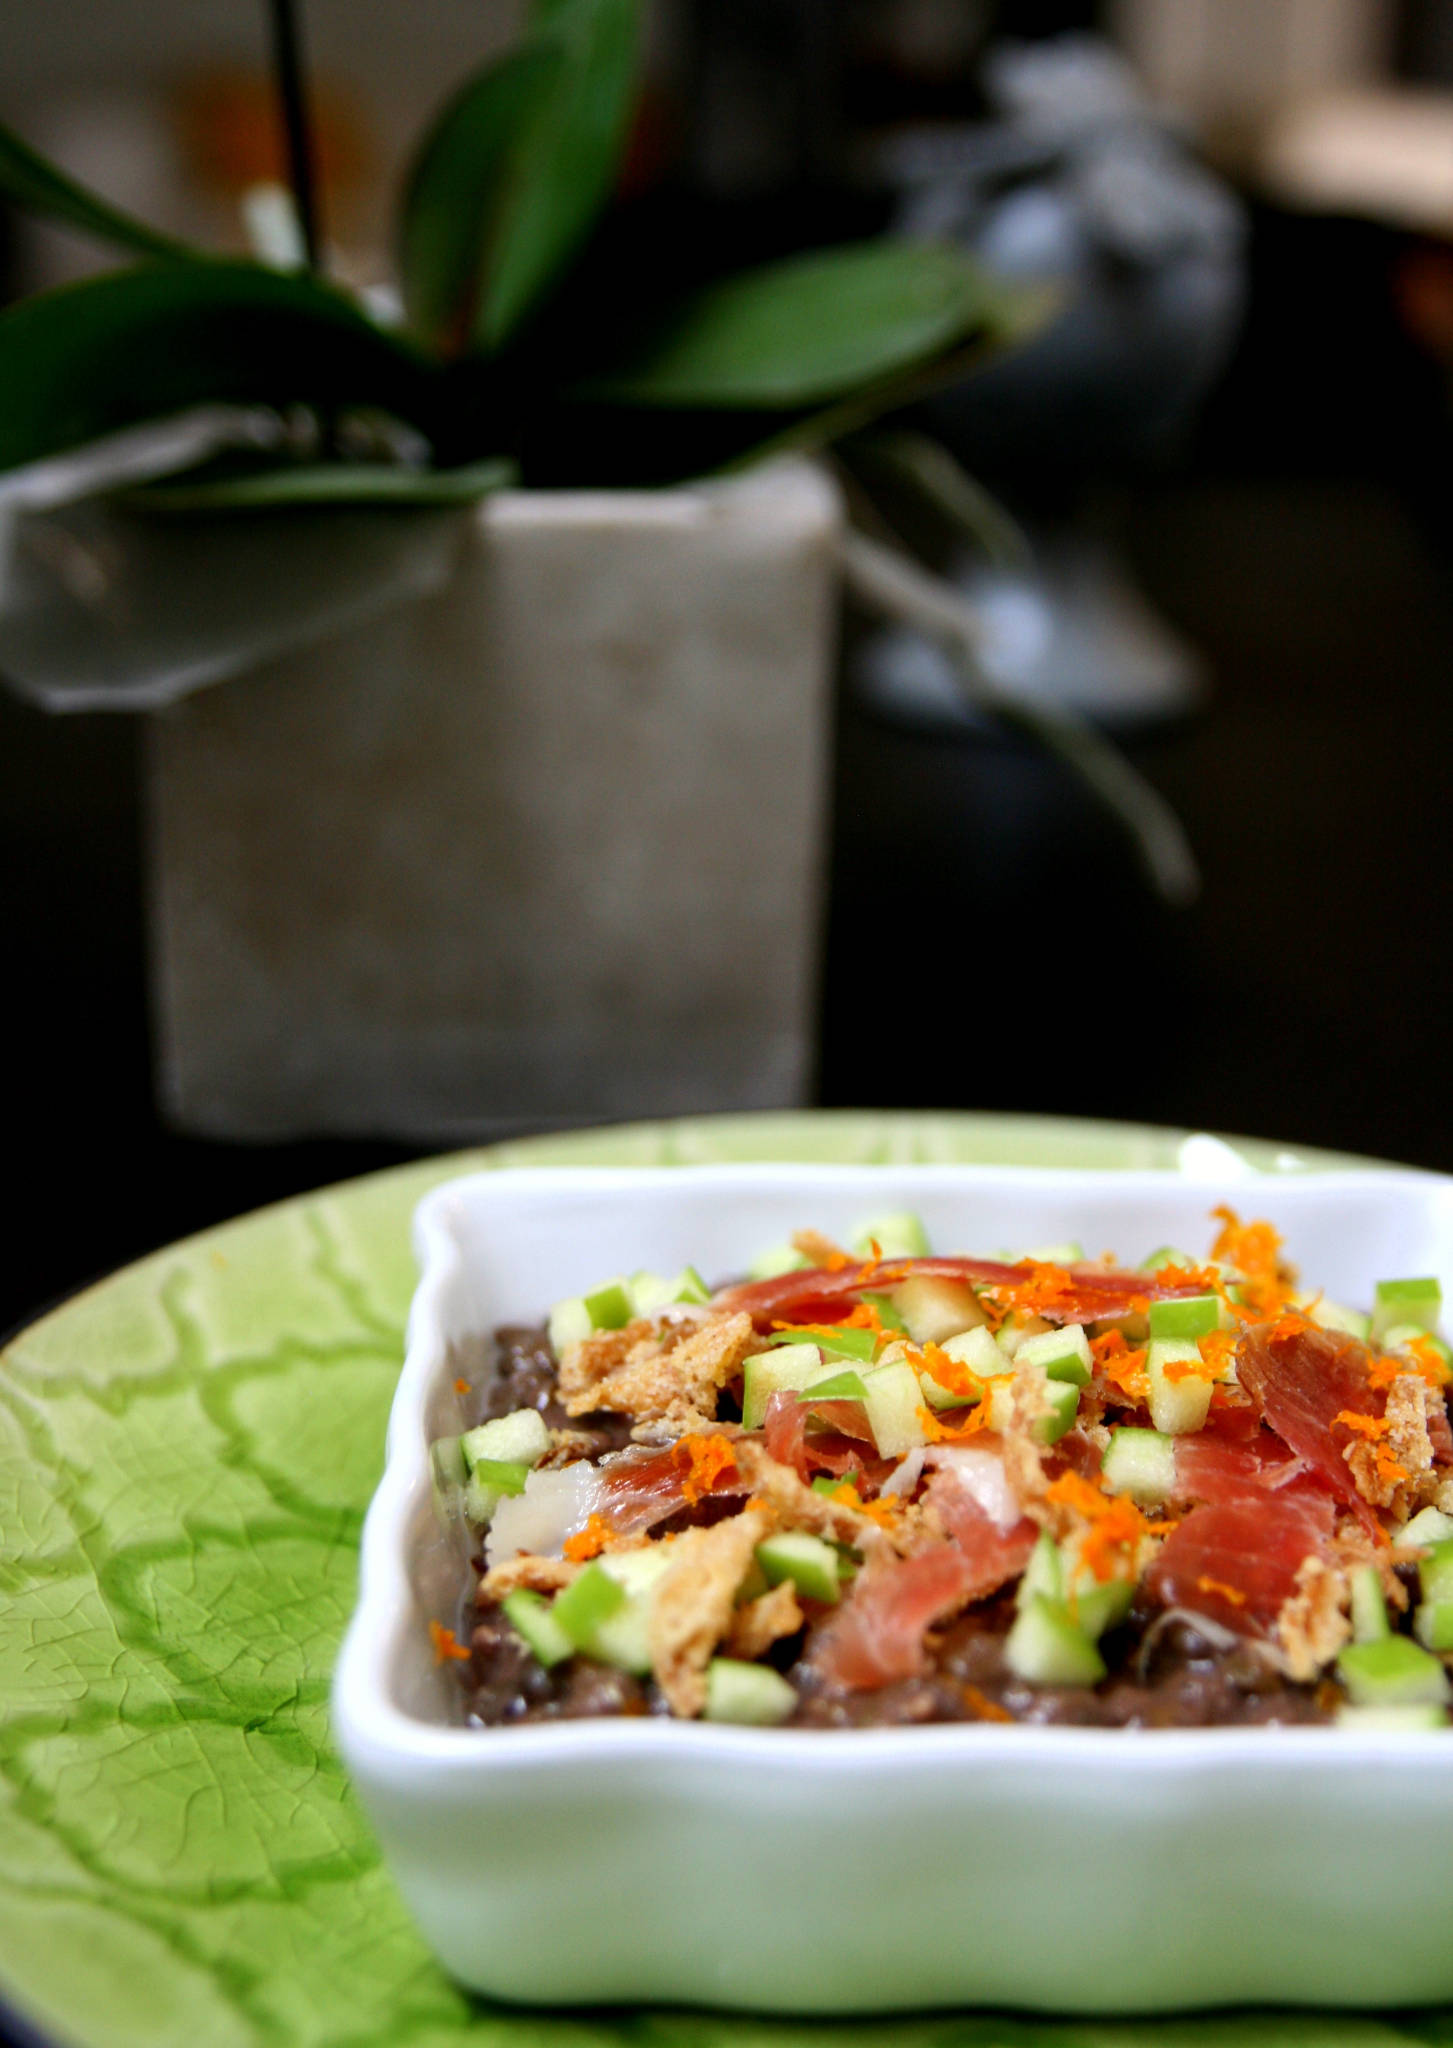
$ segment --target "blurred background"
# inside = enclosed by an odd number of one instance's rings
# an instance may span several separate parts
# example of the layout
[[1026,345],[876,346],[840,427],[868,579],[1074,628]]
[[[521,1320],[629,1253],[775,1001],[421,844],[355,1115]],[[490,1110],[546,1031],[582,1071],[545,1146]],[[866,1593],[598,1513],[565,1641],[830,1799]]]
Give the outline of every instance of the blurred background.
[[[1198,858],[1202,891],[1187,907],[1156,900],[1119,831],[1053,758],[965,707],[941,656],[911,633],[846,612],[840,639],[812,1100],[830,1105],[1006,1109],[1134,1119],[1246,1133],[1453,1168],[1450,756],[1453,746],[1449,399],[1453,376],[1453,0],[680,0],[657,0],[644,95],[600,260],[625,294],[665,242],[685,276],[881,230],[956,239],[1004,275],[1054,288],[1056,311],[1033,341],[918,415],[990,495],[1007,543],[944,558],[1024,692],[1094,720],[1176,808]],[[243,1143],[176,1128],[158,1110],[148,1012],[142,722],[104,714],[54,719],[0,691],[0,877],[13,1213],[0,1282],[0,1326],[155,1245],[258,1203],[419,1153],[423,1138],[395,1131]],[[62,10],[0,0],[0,119],[117,202],[177,233],[240,248],[242,197],[279,173],[263,14],[233,0],[73,0]],[[310,0],[305,23],[335,271],[362,288],[386,275],[389,201],[411,135],[464,71],[516,32],[519,9],[487,0]],[[95,253],[63,231],[0,215],[0,291],[6,301],[85,273]]]

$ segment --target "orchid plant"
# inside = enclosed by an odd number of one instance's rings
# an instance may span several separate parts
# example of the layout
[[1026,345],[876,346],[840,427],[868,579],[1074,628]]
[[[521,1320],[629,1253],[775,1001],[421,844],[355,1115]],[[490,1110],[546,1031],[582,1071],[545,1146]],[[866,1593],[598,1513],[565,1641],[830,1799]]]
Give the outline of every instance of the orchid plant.
[[[836,449],[861,507],[884,464],[950,521],[984,536],[983,499],[942,453],[903,433],[864,443],[873,420],[960,376],[1042,318],[1042,298],[998,284],[957,247],[880,238],[821,249],[673,291],[673,250],[660,252],[660,292],[627,295],[604,287],[589,247],[617,183],[639,81],[642,0],[534,0],[521,39],[470,76],[436,115],[414,151],[397,202],[392,286],[364,296],[329,278],[317,263],[235,259],[189,246],[109,204],[0,127],[0,195],[123,251],[128,265],[24,300],[0,315],[0,498],[35,466],[81,453],[81,489],[156,515],[451,506],[507,485],[658,484],[736,467],[780,449]],[[1195,875],[1179,826],[1160,798],[1101,737],[1069,714],[1021,703],[991,685],[979,659],[984,625],[951,587],[912,562],[880,528],[850,535],[843,562],[846,585],[869,610],[908,621],[950,650],[975,703],[1028,728],[1069,763],[1120,816],[1162,894],[1185,897]],[[205,446],[176,435],[153,466],[105,458],[117,437],[203,408],[214,424]],[[318,253],[305,183],[299,190],[308,259]],[[298,101],[284,93],[296,172]]]

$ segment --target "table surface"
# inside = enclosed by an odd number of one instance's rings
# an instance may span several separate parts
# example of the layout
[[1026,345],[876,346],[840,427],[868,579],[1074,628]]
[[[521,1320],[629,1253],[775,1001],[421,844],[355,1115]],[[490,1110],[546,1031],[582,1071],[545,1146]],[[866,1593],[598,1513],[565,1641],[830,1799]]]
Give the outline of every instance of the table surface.
[[[0,1969],[14,2040],[145,2048],[440,2048],[461,2041],[498,2048],[605,2048],[614,2042],[807,2044],[1054,2044],[1054,2048],[1369,2048],[1403,2039],[1453,2040],[1453,2013],[1385,2018],[1241,2013],[1167,2022],[1079,2022],[964,2015],[854,2022],[771,2022],[675,2013],[520,2014],[486,2007],[460,1993],[434,1965],[404,1913],[329,1744],[325,1707],[332,1660],[353,1601],[358,1531],[376,1479],[414,1277],[408,1222],[422,1192],[463,1167],[558,1163],[683,1164],[725,1159],[997,1162],[1120,1167],[1174,1165],[1182,1134],[1135,1127],[968,1115],[838,1115],[704,1120],[556,1137],[406,1167],[285,1203],[194,1238],[120,1273],[28,1328],[0,1356],[0,1535],[6,1596],[0,1617]],[[1245,1144],[1248,1161],[1266,1172],[1297,1170],[1274,1146]]]

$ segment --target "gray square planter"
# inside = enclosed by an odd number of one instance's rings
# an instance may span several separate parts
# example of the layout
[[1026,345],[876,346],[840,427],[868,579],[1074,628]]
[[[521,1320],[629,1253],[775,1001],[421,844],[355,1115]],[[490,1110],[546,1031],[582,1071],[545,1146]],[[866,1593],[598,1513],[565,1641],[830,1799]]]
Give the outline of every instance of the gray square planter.
[[193,695],[149,720],[153,972],[160,1089],[170,1120],[191,1131],[263,1140],[332,1133],[448,1140],[532,1125],[800,1103],[809,1087],[822,886],[840,501],[824,473],[795,459],[725,482],[655,493],[501,494],[472,516],[457,575],[442,593]]

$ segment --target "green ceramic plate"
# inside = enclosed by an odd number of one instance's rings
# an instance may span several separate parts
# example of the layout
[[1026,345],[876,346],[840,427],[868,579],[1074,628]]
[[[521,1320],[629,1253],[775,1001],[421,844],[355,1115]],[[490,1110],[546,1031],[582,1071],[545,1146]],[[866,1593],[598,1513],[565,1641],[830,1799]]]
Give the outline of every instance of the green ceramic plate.
[[[990,1162],[1111,1167],[1174,1165],[1181,1134],[1118,1126],[970,1116],[807,1115],[708,1120],[550,1138],[403,1169],[262,1212],[153,1257],[72,1301],[21,1335],[0,1358],[0,1979],[16,2023],[81,2048],[446,2048],[615,2048],[615,2044],[820,2048],[991,2048],[1370,2048],[1397,2040],[1453,2041],[1453,2013],[1390,2019],[1250,2015],[1132,2025],[937,2017],[917,2022],[777,2024],[679,2014],[514,2015],[473,2004],[439,1973],[406,1919],[329,1745],[325,1705],[333,1655],[353,1602],[357,1534],[375,1483],[414,1277],[408,1230],[413,1205],[432,1184],[469,1166],[778,1159]],[[1251,1165],[1274,1173],[1334,1162],[1236,1140]]]

